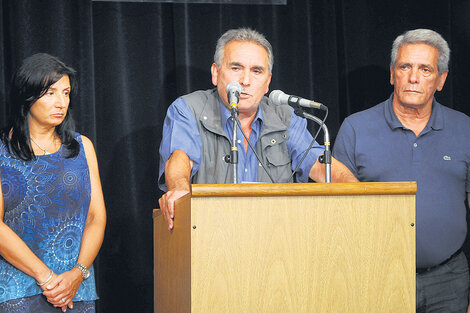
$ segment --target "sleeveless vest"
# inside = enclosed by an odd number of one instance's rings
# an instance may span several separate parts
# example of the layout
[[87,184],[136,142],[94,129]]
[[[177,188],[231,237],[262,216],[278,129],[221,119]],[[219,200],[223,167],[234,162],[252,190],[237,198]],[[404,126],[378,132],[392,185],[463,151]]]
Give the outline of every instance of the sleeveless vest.
[[[217,89],[197,91],[182,97],[195,116],[202,142],[201,163],[197,172],[192,178],[191,183],[202,184],[233,183],[233,174],[230,163],[225,162],[224,157],[230,153],[231,143],[229,138],[222,127],[221,117]],[[289,136],[288,130],[291,118],[291,108],[287,106],[278,106],[271,103],[267,97],[263,97],[259,105],[263,118],[263,126],[256,145],[256,150],[263,163],[276,183],[284,183],[294,181],[291,177],[292,171],[291,161],[286,142]],[[258,165],[258,182],[271,182],[263,167]]]

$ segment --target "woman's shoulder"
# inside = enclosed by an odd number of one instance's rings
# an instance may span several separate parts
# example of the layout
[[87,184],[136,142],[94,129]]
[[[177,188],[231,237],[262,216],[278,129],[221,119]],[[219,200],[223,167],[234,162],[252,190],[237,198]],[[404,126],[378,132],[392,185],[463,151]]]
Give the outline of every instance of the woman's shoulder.
[[89,157],[91,153],[94,153],[94,146],[91,140],[87,137],[78,133],[76,133],[76,137],[75,137],[79,143],[80,143],[84,150],[86,156]]
[[77,133],[75,138],[86,147],[93,146],[93,145],[90,139],[84,135]]
[[81,134],[77,132],[75,132],[74,135],[74,139],[75,139],[81,144],[85,146],[93,145],[90,139],[84,135]]

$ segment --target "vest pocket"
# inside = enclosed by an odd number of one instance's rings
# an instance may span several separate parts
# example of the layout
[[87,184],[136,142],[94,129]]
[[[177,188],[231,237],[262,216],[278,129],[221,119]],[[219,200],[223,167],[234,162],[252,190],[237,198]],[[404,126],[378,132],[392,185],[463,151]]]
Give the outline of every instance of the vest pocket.
[[279,149],[281,147],[276,147],[277,149],[271,149],[274,147],[267,147],[266,150],[266,157],[268,164],[268,166],[273,166],[275,167],[284,166],[291,163],[291,161],[287,151],[281,151],[284,149]]
[[291,173],[292,175],[291,162],[285,141],[282,144],[271,146],[266,147],[265,151],[267,167],[273,178],[275,183],[281,183],[292,182]]
[[291,162],[286,142],[286,136],[282,133],[276,133],[271,135],[263,136],[261,139],[263,149],[263,153],[265,156],[269,167],[275,166],[273,167],[283,166]]

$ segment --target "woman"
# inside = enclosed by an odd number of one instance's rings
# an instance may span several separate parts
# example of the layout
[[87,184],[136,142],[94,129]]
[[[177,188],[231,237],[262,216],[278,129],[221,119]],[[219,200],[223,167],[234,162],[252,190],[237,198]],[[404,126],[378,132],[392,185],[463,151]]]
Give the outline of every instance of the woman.
[[10,117],[8,126],[1,132],[0,157],[0,312],[60,312],[72,307],[74,312],[94,312],[94,302],[97,298],[92,264],[102,244],[106,220],[106,215],[96,157],[93,146],[89,139],[74,132],[74,125],[70,108],[72,92],[76,89],[76,72],[56,58],[47,54],[35,54],[25,60],[14,76],[10,96]]

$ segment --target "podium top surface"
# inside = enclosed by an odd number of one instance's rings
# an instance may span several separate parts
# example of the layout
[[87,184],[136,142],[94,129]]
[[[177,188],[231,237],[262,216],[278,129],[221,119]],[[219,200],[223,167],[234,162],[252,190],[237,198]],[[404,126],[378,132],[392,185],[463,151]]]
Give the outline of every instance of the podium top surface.
[[360,182],[358,183],[300,183],[256,184],[195,184],[191,185],[191,197],[233,197],[256,196],[285,196],[336,195],[415,195],[417,188],[416,182]]

